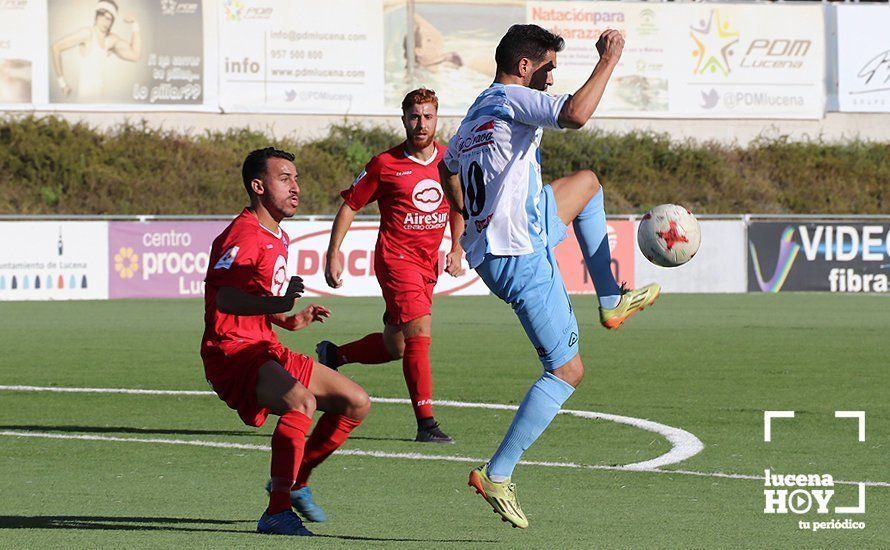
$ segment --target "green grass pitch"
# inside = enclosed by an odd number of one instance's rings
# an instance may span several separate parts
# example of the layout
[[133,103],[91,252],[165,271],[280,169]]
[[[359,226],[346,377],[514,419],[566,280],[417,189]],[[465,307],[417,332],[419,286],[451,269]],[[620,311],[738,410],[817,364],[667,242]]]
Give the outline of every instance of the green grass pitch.
[[[336,455],[315,472],[314,494],[330,515],[328,523],[310,526],[322,537],[292,541],[252,533],[264,505],[269,456],[267,450],[9,435],[19,433],[130,439],[192,440],[266,446],[275,421],[256,431],[241,424],[236,414],[215,397],[0,391],[0,547],[280,547],[286,544],[312,548],[537,548],[890,547],[890,298],[812,294],[751,295],[666,295],[615,333],[599,327],[593,297],[575,297],[587,378],[565,407],[648,419],[691,432],[705,444],[702,452],[664,470],[761,476],[766,468],[778,473],[830,473],[836,480],[884,482],[867,488],[865,515],[765,515],[762,480],[699,475],[521,465],[513,477],[532,526],[526,531],[507,528],[465,484],[472,462]],[[201,301],[0,303],[0,385],[207,390],[197,349],[203,327]],[[541,369],[510,308],[494,298],[439,298],[434,307],[432,356],[437,400],[517,404]],[[512,411],[438,407],[437,418],[458,443],[452,447],[413,444],[414,422],[409,405],[378,403],[344,448],[349,450],[488,458],[512,418]],[[629,464],[658,457],[672,448],[664,437],[631,426],[561,415],[523,459],[604,466]],[[311,353],[320,338],[343,342],[380,329],[381,299],[320,299],[334,311],[330,322],[281,337],[291,348]],[[407,397],[399,363],[374,366],[351,365],[343,370],[376,397]],[[836,519],[865,521],[865,530],[800,531],[798,522]],[[772,443],[763,442],[763,410],[795,410],[796,418],[774,422]],[[856,420],[834,418],[834,410],[866,410],[866,442],[857,442]],[[831,506],[856,504],[856,486],[838,485]]]

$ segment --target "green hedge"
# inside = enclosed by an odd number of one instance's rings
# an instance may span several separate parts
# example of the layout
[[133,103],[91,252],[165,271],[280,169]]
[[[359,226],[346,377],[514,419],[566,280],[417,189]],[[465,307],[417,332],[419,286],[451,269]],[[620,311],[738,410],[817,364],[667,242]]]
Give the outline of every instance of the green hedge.
[[[100,132],[84,124],[73,124],[54,117],[0,119],[0,214],[231,214],[243,206],[245,198],[240,180],[240,165],[247,151],[270,144],[296,152],[302,187],[301,214],[331,214],[339,205],[338,191],[348,186],[370,156],[399,142],[403,137],[393,130],[344,124],[331,127],[326,137],[313,141],[273,138],[246,128],[200,134],[185,134],[151,128],[144,124],[125,124],[110,132]],[[542,151],[545,182],[578,169],[594,169],[605,188],[609,213],[641,213],[657,203],[675,202],[701,213],[890,213],[890,144],[858,141],[844,143],[794,142],[784,138],[756,141],[745,148],[712,143],[670,141],[669,135],[645,133],[616,134],[585,132],[546,132]]]

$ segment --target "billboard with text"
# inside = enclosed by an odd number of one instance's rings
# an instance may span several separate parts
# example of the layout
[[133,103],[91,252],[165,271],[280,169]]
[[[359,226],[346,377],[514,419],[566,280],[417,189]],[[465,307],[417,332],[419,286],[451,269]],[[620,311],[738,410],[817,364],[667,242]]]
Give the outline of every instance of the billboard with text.
[[782,222],[755,222],[748,227],[749,254],[748,291],[775,292],[787,290],[853,293],[867,292],[886,293],[890,288],[890,223],[848,222],[816,222],[804,223]]
[[108,222],[46,221],[32,221],[24,222],[0,222],[0,300],[63,300],[108,299],[107,251],[108,247]]
[[890,31],[890,5],[867,5],[837,5],[838,89],[839,110],[851,112],[890,112]]

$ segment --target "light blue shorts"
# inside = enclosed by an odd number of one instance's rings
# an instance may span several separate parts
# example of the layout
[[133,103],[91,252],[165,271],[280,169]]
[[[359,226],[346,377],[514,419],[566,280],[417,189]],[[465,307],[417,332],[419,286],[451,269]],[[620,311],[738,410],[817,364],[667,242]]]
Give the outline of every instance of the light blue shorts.
[[518,256],[495,256],[488,253],[475,270],[493,293],[512,306],[535,349],[545,370],[552,371],[564,365],[578,353],[579,330],[576,318],[554,254],[555,247],[566,238],[567,227],[558,216],[552,188],[547,184],[543,189],[543,225],[546,232],[546,247],[530,254]]

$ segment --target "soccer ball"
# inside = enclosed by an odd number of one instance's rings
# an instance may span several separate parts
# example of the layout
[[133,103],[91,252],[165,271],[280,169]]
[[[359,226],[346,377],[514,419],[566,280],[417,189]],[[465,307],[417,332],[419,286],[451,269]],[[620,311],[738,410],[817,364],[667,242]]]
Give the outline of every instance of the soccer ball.
[[637,235],[638,245],[642,253],[650,262],[663,267],[674,267],[684,264],[694,257],[699,248],[701,237],[700,228],[697,220],[687,209],[681,206],[670,204],[664,204],[655,207],[642,217],[639,225]]

